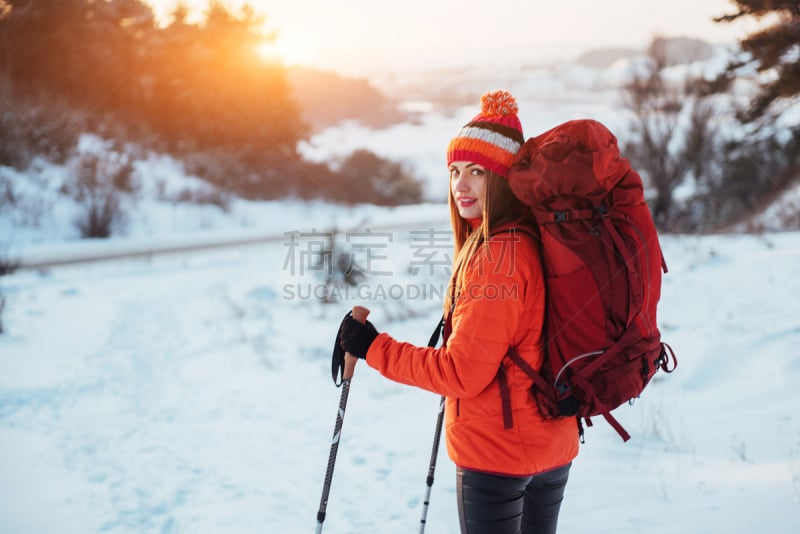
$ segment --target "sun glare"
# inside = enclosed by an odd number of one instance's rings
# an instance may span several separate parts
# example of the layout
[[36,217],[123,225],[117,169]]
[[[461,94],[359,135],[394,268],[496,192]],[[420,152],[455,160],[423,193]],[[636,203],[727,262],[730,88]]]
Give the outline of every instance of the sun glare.
[[312,54],[310,49],[301,47],[288,42],[279,36],[277,39],[273,40],[264,41],[256,46],[256,52],[264,61],[272,61],[279,60],[286,65],[295,65],[307,62],[311,58]]

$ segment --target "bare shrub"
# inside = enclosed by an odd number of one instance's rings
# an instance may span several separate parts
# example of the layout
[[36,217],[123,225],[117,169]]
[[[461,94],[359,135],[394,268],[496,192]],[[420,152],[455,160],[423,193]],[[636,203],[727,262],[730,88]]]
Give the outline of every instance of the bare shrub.
[[119,200],[117,194],[110,191],[91,196],[84,204],[84,210],[73,220],[80,233],[83,238],[107,238],[111,236],[115,228],[119,223],[122,217]]
[[74,197],[82,206],[82,210],[73,221],[83,238],[108,238],[123,225],[126,217],[121,205],[121,194],[118,185],[126,185],[130,190],[132,167],[127,160],[120,161],[89,153],[79,156],[72,168],[72,179],[65,186],[66,192]]
[[[19,262],[10,259],[4,255],[0,255],[0,277],[10,274],[19,267]],[[0,285],[0,334],[4,333],[4,329],[2,317],[6,306],[7,300]]]
[[[648,62],[644,69],[624,87],[623,102],[632,113],[632,137],[623,149],[635,167],[640,171],[648,188],[648,198],[655,222],[659,228],[674,231],[707,231],[717,228],[736,217],[745,207],[738,193],[746,179],[739,171],[744,170],[741,154],[753,140],[733,141],[723,127],[726,112],[732,116],[732,111],[722,106],[724,96],[716,93],[722,88],[713,89],[714,81],[690,75],[680,80],[668,79],[663,72],[669,64],[662,41],[655,40],[648,52]],[[678,199],[676,192],[681,186],[684,190]]]
[[272,153],[254,154],[251,148],[234,149],[221,147],[217,149],[189,153],[182,158],[187,173],[198,177],[208,182],[224,195],[231,195],[248,199],[274,199],[294,196],[303,199],[317,198],[350,204],[369,203],[388,206],[421,202],[422,197],[422,185],[404,164],[381,157],[368,150],[357,150],[340,162],[335,169],[325,163],[302,161],[294,154]]
[[422,198],[422,184],[408,170],[402,163],[383,158],[370,151],[362,149],[355,151],[343,161],[338,171],[339,177],[337,182],[341,187],[337,188],[338,200],[348,203],[354,203],[363,202],[389,206],[418,203]]
[[17,195],[15,194],[13,182],[10,177],[0,174],[0,209],[4,208],[7,206],[13,206],[17,201]]
[[781,141],[772,131],[755,132],[744,140],[728,143],[724,148],[724,179],[716,180],[720,185],[717,190],[711,190],[710,206],[715,209],[714,214],[720,225],[728,225],[746,221],[770,209],[774,214],[775,220],[769,224],[774,229],[796,229],[800,218],[800,205],[784,195],[800,181],[800,125],[789,130],[790,139]]
[[285,171],[292,158],[269,157],[266,153],[254,157],[252,149],[245,147],[238,150],[231,148],[220,147],[199,152],[191,152],[182,158],[187,174],[197,176],[206,181],[223,193],[249,199],[264,199],[285,197],[294,187],[293,173]]
[[674,190],[691,176],[702,176],[708,163],[714,135],[711,119],[715,113],[711,101],[694,93],[693,89],[699,85],[695,80],[686,80],[682,84],[668,81],[662,73],[668,62],[664,48],[655,41],[648,54],[648,61],[643,71],[634,76],[625,86],[623,92],[623,102],[633,115],[632,128],[634,139],[623,148],[625,152],[642,175],[652,192],[650,202],[656,224],[661,228],[676,228],[675,218],[680,207],[675,205]]
[[321,274],[324,291],[317,295],[321,303],[334,303],[338,301],[338,295],[345,286],[356,286],[362,282],[366,276],[356,261],[353,252],[344,249],[339,243],[339,233],[336,228],[324,234],[326,243],[312,255],[310,268]]
[[123,158],[123,160],[114,166],[111,171],[109,179],[114,189],[121,192],[132,193],[136,192],[138,188],[138,184],[134,181],[134,170],[133,163],[127,158]]
[[35,104],[24,101],[9,102],[0,100],[0,165],[8,166],[20,171],[27,169],[36,156],[41,156],[50,161],[63,164],[77,145],[79,137],[85,128],[85,117],[80,113],[61,106],[55,103],[43,104]]

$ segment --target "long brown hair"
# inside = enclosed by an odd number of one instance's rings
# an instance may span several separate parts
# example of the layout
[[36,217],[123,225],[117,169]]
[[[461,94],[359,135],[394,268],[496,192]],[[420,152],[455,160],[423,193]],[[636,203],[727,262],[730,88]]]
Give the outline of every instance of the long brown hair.
[[451,224],[454,236],[454,255],[452,273],[444,303],[445,313],[449,310],[463,286],[466,267],[482,246],[487,244],[491,233],[494,229],[505,223],[513,221],[523,216],[527,210],[520,200],[515,196],[506,179],[486,169],[486,174],[484,186],[484,199],[482,209],[482,222],[473,230],[468,221],[460,215],[451,189],[448,198],[450,213]]

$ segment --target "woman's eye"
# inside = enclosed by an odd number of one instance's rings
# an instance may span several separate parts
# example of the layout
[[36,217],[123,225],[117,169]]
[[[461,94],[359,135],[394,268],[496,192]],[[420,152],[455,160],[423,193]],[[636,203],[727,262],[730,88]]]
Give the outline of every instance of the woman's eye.
[[450,175],[451,179],[457,178],[459,174],[459,173],[458,169],[452,168],[454,169],[450,169]]
[[480,176],[484,175],[484,171],[483,169],[473,168],[471,174],[474,176]]

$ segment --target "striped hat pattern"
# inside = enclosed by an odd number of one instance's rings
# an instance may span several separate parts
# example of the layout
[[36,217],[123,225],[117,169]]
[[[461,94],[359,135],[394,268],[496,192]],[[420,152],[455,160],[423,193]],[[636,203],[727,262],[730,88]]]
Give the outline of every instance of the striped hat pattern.
[[448,166],[455,161],[466,161],[478,164],[505,178],[515,155],[524,142],[521,124],[517,115],[518,107],[515,98],[507,91],[495,91],[484,94],[481,98],[481,112],[462,128],[456,137],[450,142],[447,152],[447,162]]

